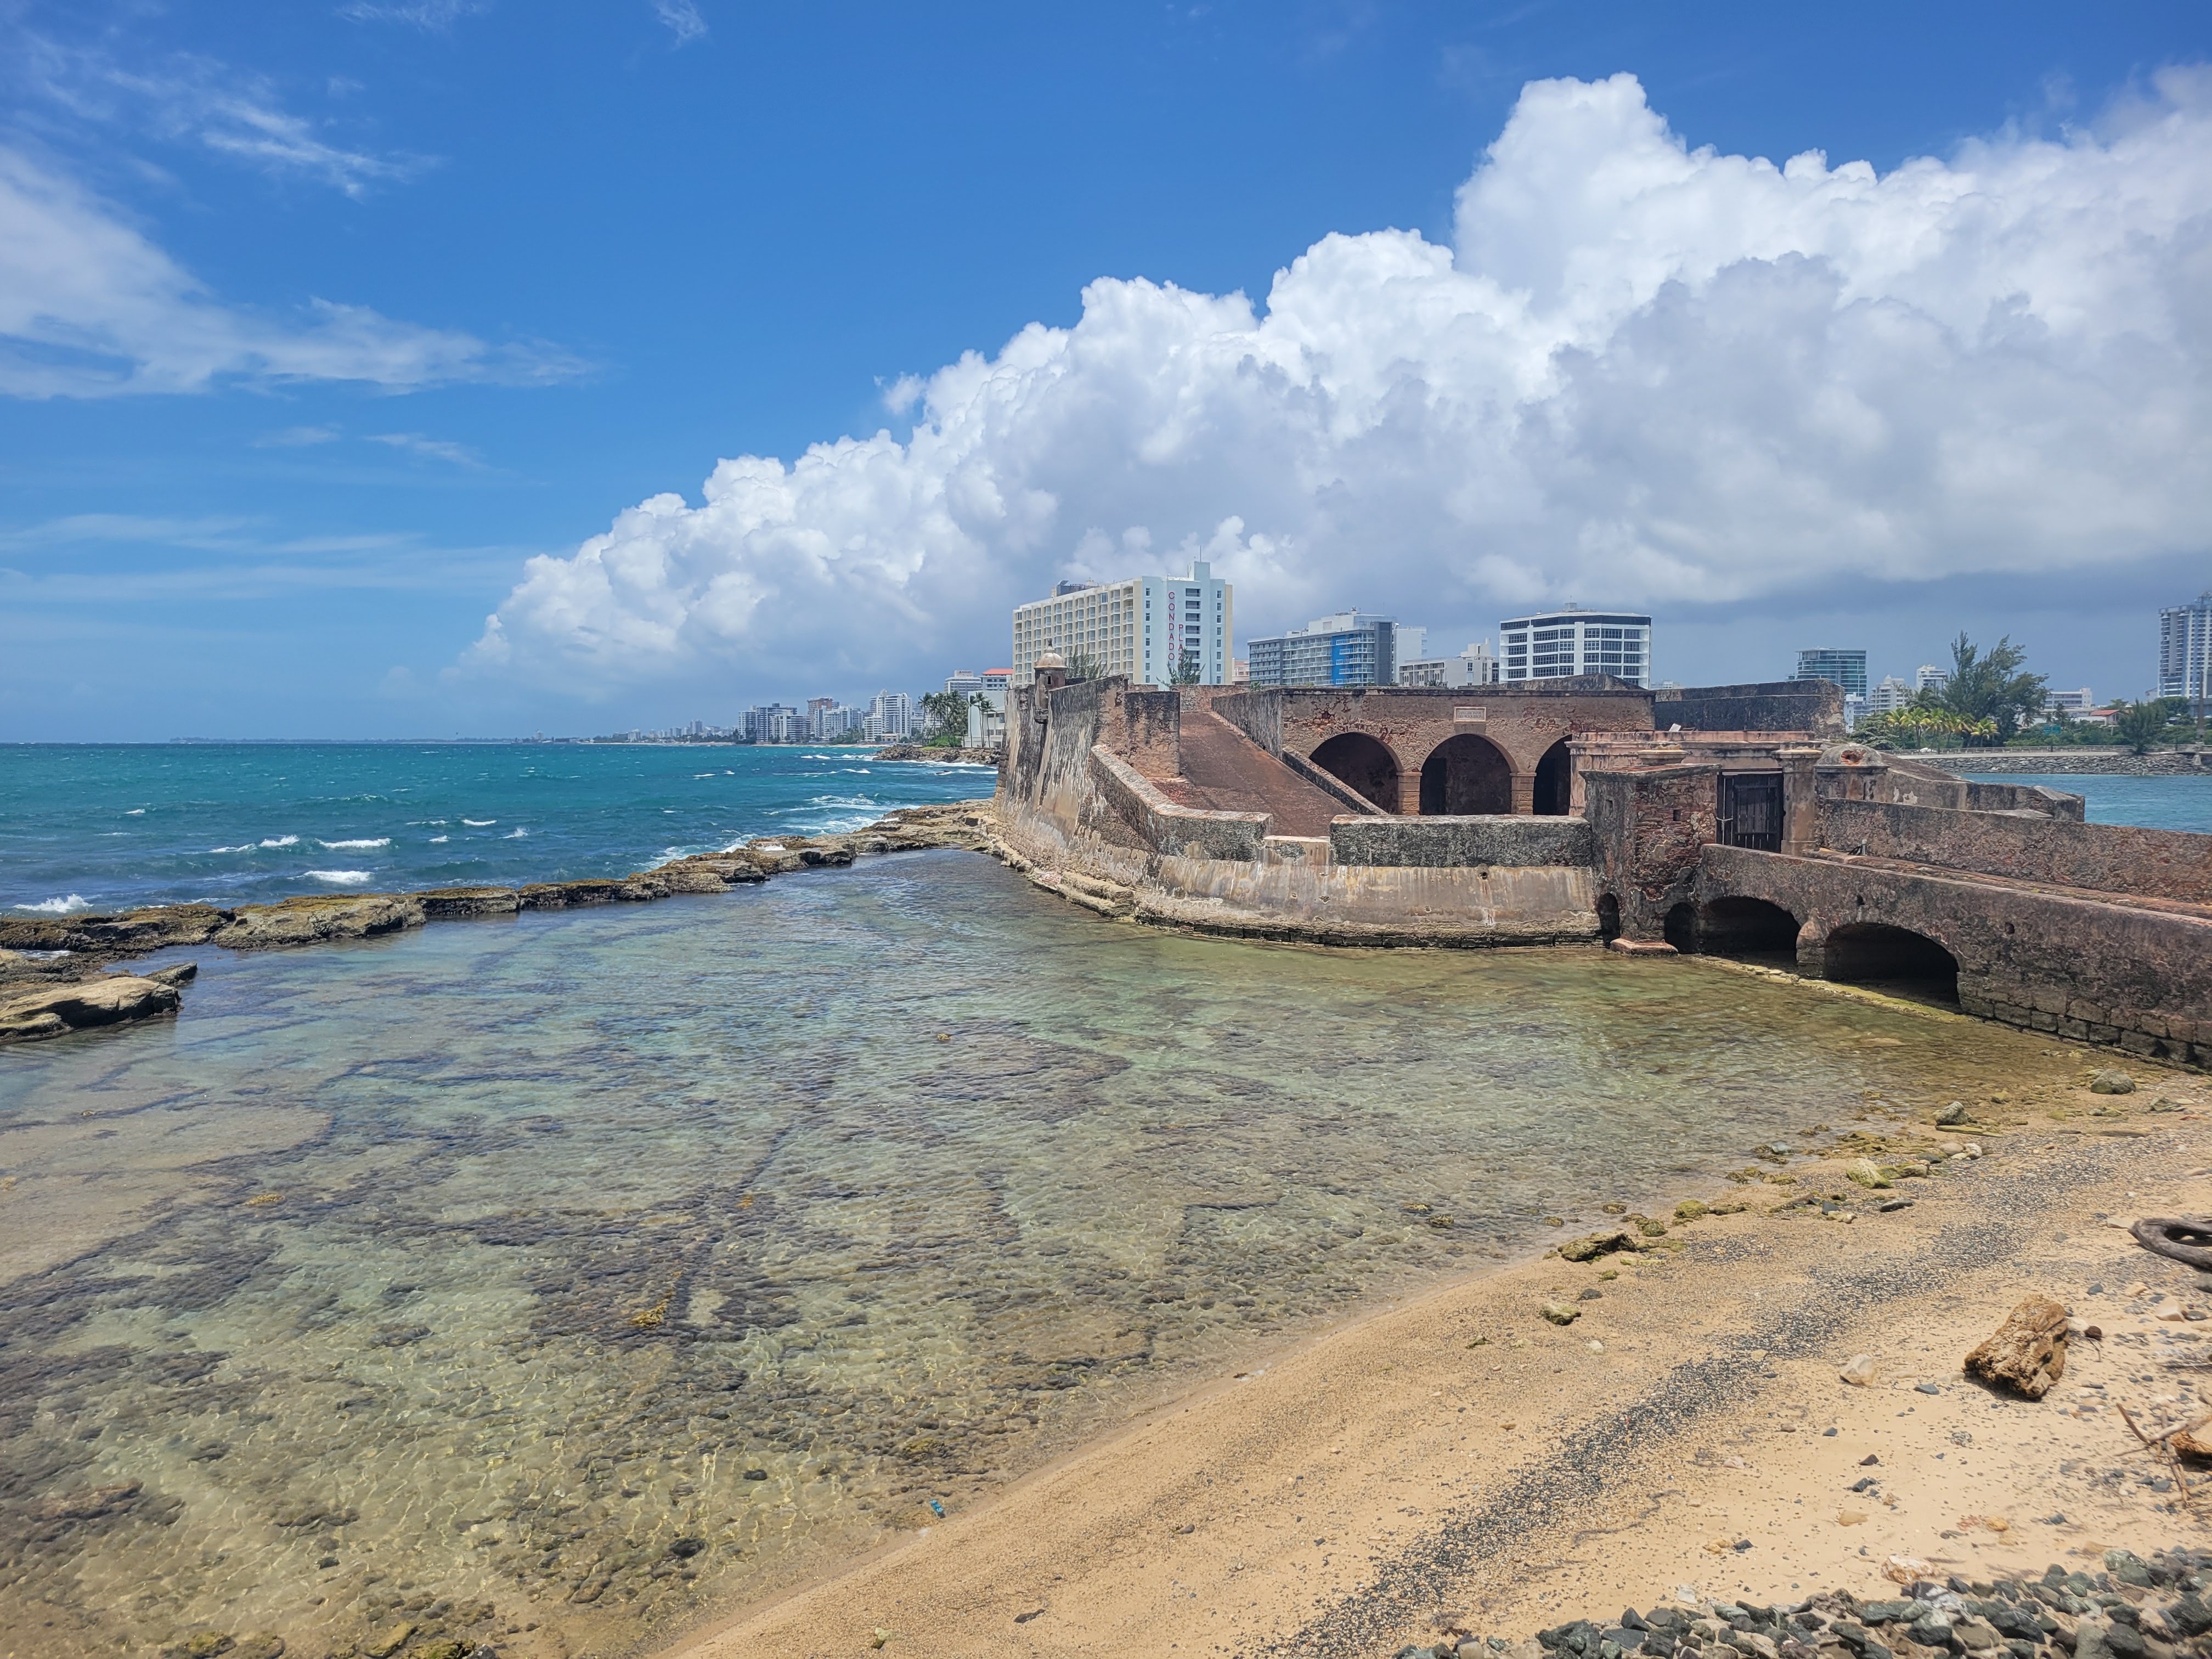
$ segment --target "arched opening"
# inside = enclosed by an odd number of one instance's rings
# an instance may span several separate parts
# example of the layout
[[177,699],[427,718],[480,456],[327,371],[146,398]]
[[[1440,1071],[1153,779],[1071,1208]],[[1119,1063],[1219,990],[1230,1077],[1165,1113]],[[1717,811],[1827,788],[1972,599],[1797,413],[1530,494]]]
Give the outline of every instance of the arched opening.
[[1555,742],[1540,758],[1534,775],[1533,811],[1539,815],[1565,816],[1571,811],[1572,760],[1565,739]]
[[1693,953],[1697,947],[1697,914],[1694,905],[1686,902],[1675,904],[1667,912],[1662,922],[1662,936],[1666,943],[1682,954]]
[[1507,815],[1512,811],[1511,767],[1503,751],[1484,737],[1464,733],[1446,739],[1429,755],[1421,769],[1419,809],[1422,815]]
[[1731,896],[1714,899],[1705,905],[1698,921],[1701,948],[1707,952],[1788,969],[1796,965],[1796,945],[1801,925],[1793,915],[1778,905],[1758,898]]
[[1596,902],[1596,912],[1601,942],[1609,942],[1620,935],[1620,903],[1616,896],[1607,893],[1600,895]]
[[1838,927],[1826,936],[1824,956],[1826,976],[1831,980],[1859,983],[1917,999],[1956,1004],[1958,963],[1950,951],[1933,939],[1910,930],[1886,924],[1855,923]]
[[1318,746],[1310,756],[1312,762],[1389,814],[1400,811],[1399,767],[1390,750],[1376,738],[1362,732],[1345,732],[1331,738]]

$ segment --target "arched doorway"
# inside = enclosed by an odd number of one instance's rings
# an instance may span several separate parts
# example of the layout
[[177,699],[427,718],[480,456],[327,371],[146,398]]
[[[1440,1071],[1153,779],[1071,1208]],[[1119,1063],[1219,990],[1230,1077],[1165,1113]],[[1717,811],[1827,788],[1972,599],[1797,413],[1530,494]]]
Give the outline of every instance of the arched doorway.
[[1609,942],[1620,936],[1620,903],[1617,896],[1609,892],[1598,896],[1595,908],[1601,942]]
[[1533,810],[1537,815],[1565,816],[1571,811],[1572,759],[1565,739],[1556,742],[1540,757],[1534,775]]
[[1464,733],[1447,738],[1432,751],[1424,763],[1421,773],[1419,809],[1422,815],[1508,815],[1512,811],[1511,767],[1503,751],[1484,737]]
[[1778,905],[1758,898],[1731,896],[1714,899],[1705,905],[1698,917],[1699,945],[1706,952],[1774,966],[1794,967],[1800,925],[1796,917]]
[[1344,732],[1327,739],[1314,750],[1310,757],[1313,763],[1389,813],[1396,814],[1401,810],[1399,765],[1389,750],[1376,738],[1362,732]]
[[1826,976],[1831,980],[1866,984],[1904,995],[1948,1004],[1957,1003],[1958,963],[1951,952],[1936,940],[1911,930],[1887,924],[1852,923],[1838,927],[1826,935],[1824,954]]
[[1686,902],[1671,906],[1662,920],[1662,936],[1666,943],[1682,954],[1693,954],[1697,947],[1697,914],[1695,906]]

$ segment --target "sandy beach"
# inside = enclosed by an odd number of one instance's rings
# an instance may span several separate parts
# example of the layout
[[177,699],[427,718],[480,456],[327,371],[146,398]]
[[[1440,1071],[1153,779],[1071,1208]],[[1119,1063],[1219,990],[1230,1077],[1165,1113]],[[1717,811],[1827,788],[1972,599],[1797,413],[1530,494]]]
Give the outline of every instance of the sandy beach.
[[[915,1531],[830,1577],[690,1637],[672,1659],[891,1653],[1383,1656],[1448,1626],[1517,1638],[1565,1619],[1654,1605],[1678,1591],[1774,1601],[1831,1587],[1874,1594],[1893,1554],[1972,1576],[2029,1571],[2105,1550],[2203,1542],[2203,1527],[2121,1419],[2164,1425],[2197,1412],[2199,1275],[2135,1243],[2128,1221],[2212,1207],[2203,1079],[2135,1062],[2133,1094],[2092,1094],[2087,1081],[2112,1056],[2051,1043],[2033,1074],[1992,1075],[1967,1124],[1939,1129],[1934,1107],[1899,1108],[1823,1160],[1759,1170],[1708,1197],[1749,1207],[1678,1223],[1638,1251],[1574,1263],[1551,1254],[1389,1306],[1206,1384],[961,1515],[915,1517]],[[2062,1382],[2039,1404],[1999,1397],[1961,1376],[1960,1360],[2026,1295],[2053,1295],[2102,1336],[2074,1340]],[[1844,1176],[1862,1153],[1893,1169],[1935,1154],[1930,1174],[1869,1191]],[[1859,1352],[1875,1359],[1871,1386],[1846,1385],[1838,1370]],[[1576,1310],[1564,1328],[1543,1316],[1547,1303]]]

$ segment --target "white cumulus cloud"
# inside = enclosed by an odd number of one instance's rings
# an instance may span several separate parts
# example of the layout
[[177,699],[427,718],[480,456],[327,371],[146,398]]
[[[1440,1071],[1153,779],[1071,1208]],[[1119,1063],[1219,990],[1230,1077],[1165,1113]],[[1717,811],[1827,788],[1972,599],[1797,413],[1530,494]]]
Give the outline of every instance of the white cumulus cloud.
[[751,679],[931,672],[1006,639],[1006,611],[1063,575],[1104,577],[1169,569],[1197,555],[1238,583],[1240,622],[1282,622],[1339,605],[1479,615],[1545,599],[1658,605],[1775,599],[1852,574],[1872,583],[2083,569],[2203,545],[2212,495],[2212,72],[2176,69],[2094,127],[2052,139],[2005,133],[1891,172],[1807,153],[1782,164],[1690,147],[1650,108],[1635,78],[1532,82],[1459,195],[1453,246],[1399,230],[1327,236],[1277,274],[1264,306],[1143,281],[1096,281],[1073,328],[1025,327],[991,358],[975,354],[890,392],[914,432],[817,445],[793,462],[747,455],[718,464],[696,505],[667,493],[631,507],[569,557],[536,557],[462,665],[544,684],[599,689],[734,667]]

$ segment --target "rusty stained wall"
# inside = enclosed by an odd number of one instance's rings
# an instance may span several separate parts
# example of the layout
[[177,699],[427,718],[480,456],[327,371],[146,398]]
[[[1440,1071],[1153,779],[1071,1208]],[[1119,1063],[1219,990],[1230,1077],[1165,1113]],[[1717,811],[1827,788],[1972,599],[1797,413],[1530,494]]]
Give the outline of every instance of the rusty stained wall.
[[2014,879],[2212,905],[2212,836],[2079,822],[2043,816],[1940,809],[1889,802],[1825,800],[1820,803],[1820,846],[1844,853],[1977,872]]
[[1717,833],[1720,767],[1710,763],[1658,765],[1636,771],[1595,771],[1584,774],[1585,816],[1595,838],[1601,890],[1612,894],[1620,906],[1620,932],[1629,940],[1658,942],[1663,939],[1666,912],[1692,897],[1703,850]]
[[[1650,732],[1652,694],[1601,679],[1583,678],[1547,683],[1543,687],[1494,685],[1459,688],[1286,688],[1242,696],[1279,699],[1279,745],[1309,758],[1331,737],[1360,732],[1382,744],[1397,764],[1400,796],[1396,811],[1409,816],[1419,813],[1422,766],[1443,742],[1459,734],[1483,738],[1501,750],[1512,771],[1512,812],[1525,815],[1533,812],[1536,768],[1552,745],[1580,732]],[[1264,726],[1255,710],[1240,723],[1249,734]]]
[[1902,928],[1941,944],[1959,963],[1959,1003],[1964,1012],[2032,1029],[2198,1065],[2212,1064],[2212,918],[1973,880],[1971,877],[1918,873],[1829,855],[1803,858],[1713,845],[1704,849],[1698,884],[1701,900],[1747,896],[1777,904],[1798,921],[1797,964],[1808,976],[1826,977],[1828,943],[1838,928],[1870,924]]

